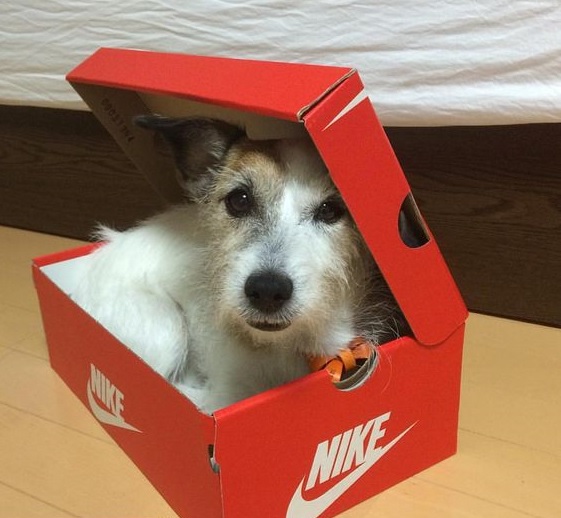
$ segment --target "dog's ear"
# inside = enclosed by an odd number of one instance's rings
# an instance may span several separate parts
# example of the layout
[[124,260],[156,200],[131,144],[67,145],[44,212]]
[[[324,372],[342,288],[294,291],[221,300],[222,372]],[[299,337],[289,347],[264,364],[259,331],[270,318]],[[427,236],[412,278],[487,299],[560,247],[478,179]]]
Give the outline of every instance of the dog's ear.
[[183,189],[191,200],[199,200],[203,198],[212,180],[213,172],[233,142],[245,134],[242,130],[225,122],[208,118],[173,118],[156,115],[141,115],[134,118],[135,124],[143,128],[158,132],[170,146]]

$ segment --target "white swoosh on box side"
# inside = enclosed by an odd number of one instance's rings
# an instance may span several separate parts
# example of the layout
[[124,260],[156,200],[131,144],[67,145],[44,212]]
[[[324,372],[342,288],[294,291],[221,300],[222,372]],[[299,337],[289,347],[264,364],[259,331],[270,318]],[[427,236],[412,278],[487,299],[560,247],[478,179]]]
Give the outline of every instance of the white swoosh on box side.
[[286,518],[316,518],[327,509],[336,501],[372,467],[395,445],[417,424],[415,423],[408,428],[390,442],[384,446],[373,450],[368,453],[365,461],[322,495],[312,500],[306,500],[302,494],[305,478],[302,479],[292,498],[287,511]]
[[93,395],[89,381],[88,380],[87,391],[87,396],[89,404],[93,414],[100,422],[121,428],[136,432],[142,433],[141,430],[134,427],[121,418],[107,411],[99,406]]

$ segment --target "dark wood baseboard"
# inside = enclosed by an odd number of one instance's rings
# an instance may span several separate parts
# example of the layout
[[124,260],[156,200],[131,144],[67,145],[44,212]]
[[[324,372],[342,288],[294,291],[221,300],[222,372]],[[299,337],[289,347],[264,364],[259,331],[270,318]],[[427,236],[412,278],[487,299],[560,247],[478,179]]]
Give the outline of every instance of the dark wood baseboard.
[[65,110],[0,106],[0,224],[13,226],[82,239],[87,238],[98,221],[121,229],[161,208],[161,201],[91,113]]
[[[535,322],[561,326],[561,123],[513,126],[417,128],[387,128],[387,133],[408,178],[417,201],[451,268],[470,310]],[[97,221],[123,228],[163,208],[162,202],[90,113],[48,109],[0,106],[0,224],[86,239]]]
[[386,129],[406,173],[414,193],[471,310],[559,326],[561,320],[561,123],[511,126]]

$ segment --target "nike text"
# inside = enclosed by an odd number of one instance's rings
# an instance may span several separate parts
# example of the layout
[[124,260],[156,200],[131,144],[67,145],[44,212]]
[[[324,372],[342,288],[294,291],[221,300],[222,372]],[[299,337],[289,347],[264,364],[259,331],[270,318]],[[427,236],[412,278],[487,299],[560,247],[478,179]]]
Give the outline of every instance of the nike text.
[[94,365],[90,363],[90,376],[87,383],[87,388],[86,392],[89,405],[94,415],[100,422],[121,428],[137,432],[141,432],[137,428],[126,422],[122,414],[124,410],[124,394]]
[[372,451],[376,448],[377,440],[385,436],[385,431],[382,427],[390,418],[391,412],[388,412],[365,423],[347,431],[319,444],[317,447],[312,465],[305,488],[308,491],[317,485],[348,471],[354,467],[364,463],[367,452]]
[[[292,497],[286,513],[286,518],[315,518],[319,516],[350,489],[355,484],[407,434],[417,424],[414,423],[382,446],[377,446],[378,440],[386,436],[386,429],[382,427],[390,419],[391,411],[381,415],[318,444],[309,474],[301,480]],[[330,480],[338,477],[336,482],[327,486],[320,495],[310,498],[304,497],[304,491],[308,491]]]
[[121,391],[99,370],[91,363],[91,371],[89,383],[92,393],[104,404],[108,411],[118,418],[121,418],[121,414],[124,409],[124,397]]

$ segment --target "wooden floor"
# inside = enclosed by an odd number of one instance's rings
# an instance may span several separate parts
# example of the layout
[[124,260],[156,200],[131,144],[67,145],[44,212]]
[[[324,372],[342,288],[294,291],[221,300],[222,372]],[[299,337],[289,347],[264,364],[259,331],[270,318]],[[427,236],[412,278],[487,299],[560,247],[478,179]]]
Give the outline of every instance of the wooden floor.
[[[465,352],[459,454],[343,514],[343,518],[439,518],[443,517],[504,518],[541,517],[561,517],[561,330],[472,314],[469,320]],[[176,516],[163,500],[50,369],[30,272],[31,257],[74,246],[76,241],[0,227],[0,518],[64,517],[68,516],[162,518]]]

